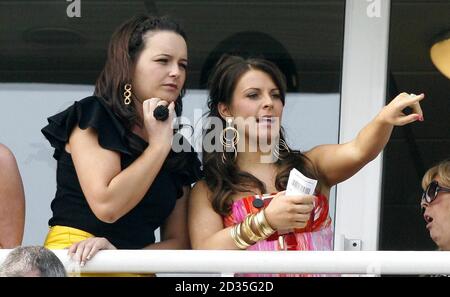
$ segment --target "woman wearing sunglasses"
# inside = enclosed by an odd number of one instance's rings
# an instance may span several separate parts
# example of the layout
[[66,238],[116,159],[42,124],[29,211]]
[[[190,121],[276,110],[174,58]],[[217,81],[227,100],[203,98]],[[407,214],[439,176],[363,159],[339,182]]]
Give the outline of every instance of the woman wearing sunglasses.
[[430,231],[430,236],[439,248],[441,250],[450,250],[450,159],[446,159],[428,170],[425,174],[422,180],[422,187],[424,190],[422,197],[421,204],[423,211],[423,215],[426,222],[426,228]]

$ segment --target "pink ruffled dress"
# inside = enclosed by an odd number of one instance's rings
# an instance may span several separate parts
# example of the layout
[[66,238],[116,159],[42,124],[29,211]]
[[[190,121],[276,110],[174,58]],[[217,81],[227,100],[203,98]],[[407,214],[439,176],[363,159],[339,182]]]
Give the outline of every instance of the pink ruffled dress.
[[[249,247],[247,250],[270,251],[295,250],[302,251],[327,251],[332,250],[333,232],[329,210],[328,199],[323,195],[319,194],[310,218],[306,226],[300,229],[295,229],[290,232],[283,232],[283,234],[276,232],[268,238],[260,241]],[[257,199],[262,199],[265,206],[269,204],[273,196],[265,196],[256,195],[252,196],[248,196],[233,202],[230,214],[223,218],[224,224],[227,228],[243,221],[248,214],[253,214],[258,212],[263,208],[258,208],[254,206],[259,204],[253,202]],[[309,276],[331,276],[327,274],[236,274],[236,276],[246,276],[250,277],[257,276],[284,276],[288,277]]]

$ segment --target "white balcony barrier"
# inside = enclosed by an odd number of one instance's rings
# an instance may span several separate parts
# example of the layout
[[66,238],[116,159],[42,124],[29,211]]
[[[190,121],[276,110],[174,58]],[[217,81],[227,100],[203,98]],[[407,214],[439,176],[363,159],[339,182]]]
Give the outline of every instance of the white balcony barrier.
[[[247,251],[187,250],[112,250],[101,251],[82,268],[67,257],[67,250],[53,250],[63,263],[69,273],[148,273],[152,272],[161,273],[237,273],[325,273],[358,274],[450,274],[450,252],[438,251],[315,251],[289,251],[277,252]],[[0,250],[0,262],[1,264],[11,250]]]

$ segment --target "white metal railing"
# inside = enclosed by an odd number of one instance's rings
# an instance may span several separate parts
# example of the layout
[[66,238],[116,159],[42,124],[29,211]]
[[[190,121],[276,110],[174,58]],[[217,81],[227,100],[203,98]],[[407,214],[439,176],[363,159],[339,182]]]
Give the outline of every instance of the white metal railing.
[[[438,251],[303,251],[251,251],[197,250],[109,250],[101,251],[82,268],[68,258],[67,250],[53,250],[65,266],[69,273],[77,272],[82,273],[174,273],[178,272],[189,273],[280,273],[325,273],[360,274],[450,274],[450,252]],[[10,250],[0,250],[0,264],[4,260]]]

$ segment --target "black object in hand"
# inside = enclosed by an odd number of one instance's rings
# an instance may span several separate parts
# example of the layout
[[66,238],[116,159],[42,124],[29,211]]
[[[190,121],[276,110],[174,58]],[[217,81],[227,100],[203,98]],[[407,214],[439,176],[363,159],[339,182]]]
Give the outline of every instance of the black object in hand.
[[255,198],[252,204],[253,204],[254,207],[260,209],[258,208],[262,208],[264,205],[264,203],[262,199],[256,198]]
[[153,114],[155,118],[156,119],[160,121],[164,121],[168,118],[169,114],[169,111],[167,107],[163,105],[158,105],[154,110]]

